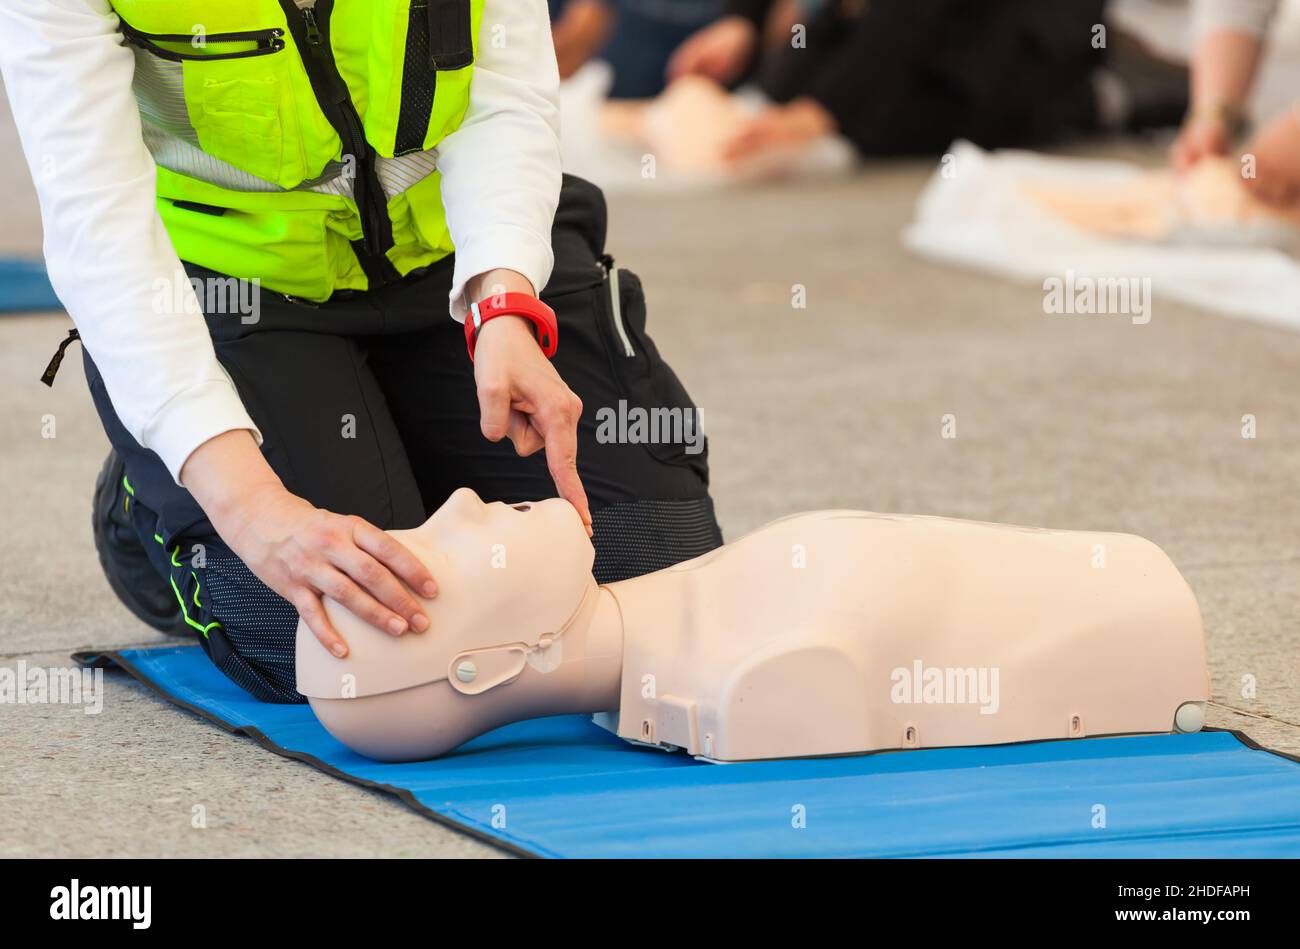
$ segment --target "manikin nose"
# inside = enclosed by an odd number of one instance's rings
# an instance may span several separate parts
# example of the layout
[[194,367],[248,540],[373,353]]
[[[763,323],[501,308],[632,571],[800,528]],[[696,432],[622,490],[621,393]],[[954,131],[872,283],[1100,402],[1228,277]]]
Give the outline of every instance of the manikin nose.
[[448,499],[445,506],[475,520],[481,519],[486,514],[487,506],[471,488],[458,488]]

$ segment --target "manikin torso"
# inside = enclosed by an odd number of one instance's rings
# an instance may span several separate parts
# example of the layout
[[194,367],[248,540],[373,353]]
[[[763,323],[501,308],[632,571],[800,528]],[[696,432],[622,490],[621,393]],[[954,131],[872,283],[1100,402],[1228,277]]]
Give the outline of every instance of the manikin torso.
[[440,596],[426,603],[431,630],[394,639],[328,602],[329,615],[352,649],[343,661],[328,654],[300,624],[297,651],[298,686],[328,730],[358,752],[390,761],[433,757],[501,724],[542,715],[589,712],[629,741],[677,747],[705,758],[729,761],[1169,730],[1200,725],[1195,714],[1209,695],[1202,632],[1196,599],[1159,548],[1131,535],[1041,530],[934,518],[834,511],[788,516],[695,560],[639,578],[597,587],[590,574],[593,553],[573,508],[559,499],[518,506],[486,504],[462,488],[424,526],[393,534],[429,565],[440,584]]

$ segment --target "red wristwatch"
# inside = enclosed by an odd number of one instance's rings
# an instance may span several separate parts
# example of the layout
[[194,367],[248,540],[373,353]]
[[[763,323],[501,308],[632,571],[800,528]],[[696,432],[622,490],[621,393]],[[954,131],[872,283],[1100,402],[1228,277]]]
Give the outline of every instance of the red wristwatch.
[[549,358],[554,356],[558,347],[558,323],[554,311],[547,305],[535,297],[525,293],[507,292],[492,295],[471,305],[464,324],[466,341],[469,355],[472,362],[478,332],[487,321],[497,317],[511,315],[522,317],[534,323],[538,342],[544,354]]

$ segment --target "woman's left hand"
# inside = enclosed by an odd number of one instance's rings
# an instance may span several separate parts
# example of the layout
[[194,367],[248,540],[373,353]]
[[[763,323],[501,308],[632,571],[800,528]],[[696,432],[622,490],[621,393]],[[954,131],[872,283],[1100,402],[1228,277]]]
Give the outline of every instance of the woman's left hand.
[[[484,323],[479,331],[474,353],[474,372],[481,414],[481,432],[492,443],[508,436],[520,456],[528,456],[544,448],[550,473],[559,495],[574,505],[590,537],[591,519],[588,500],[577,470],[577,429],[582,410],[581,400],[568,388],[538,344],[532,324],[521,317],[502,316]],[[527,279],[512,270],[494,270],[468,281],[467,294],[475,302],[495,293],[510,292],[536,293]]]

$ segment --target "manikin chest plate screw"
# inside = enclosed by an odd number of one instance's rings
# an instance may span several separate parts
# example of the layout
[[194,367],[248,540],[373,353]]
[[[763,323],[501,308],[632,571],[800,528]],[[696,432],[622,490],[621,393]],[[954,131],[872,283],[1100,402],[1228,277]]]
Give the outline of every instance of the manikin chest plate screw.
[[459,681],[463,683],[468,683],[474,680],[478,671],[476,666],[471,660],[464,660],[456,667],[456,674]]

